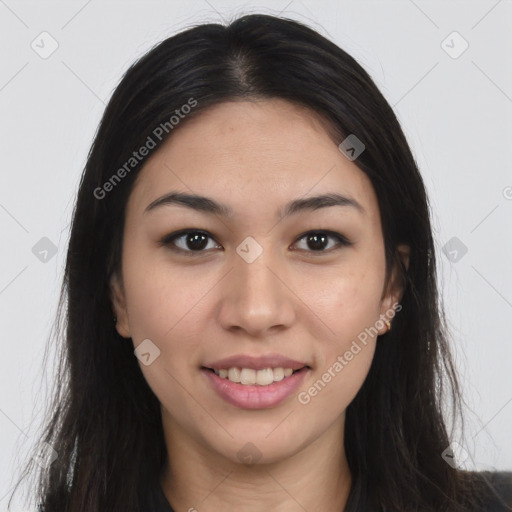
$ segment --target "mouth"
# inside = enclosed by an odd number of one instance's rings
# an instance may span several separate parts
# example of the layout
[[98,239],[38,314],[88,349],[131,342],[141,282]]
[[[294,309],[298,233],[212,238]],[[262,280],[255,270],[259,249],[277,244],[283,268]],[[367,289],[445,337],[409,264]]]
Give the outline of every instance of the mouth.
[[293,375],[304,370],[312,369],[307,364],[299,368],[277,367],[269,367],[260,369],[252,368],[244,368],[235,366],[227,368],[217,368],[202,367],[202,369],[215,374],[221,379],[227,380],[233,383],[240,384],[246,386],[269,386],[277,382],[283,381],[289,378]]
[[200,369],[206,380],[207,385],[223,400],[239,408],[246,409],[260,409],[276,407],[295,394],[312,369],[311,362],[292,359],[279,353],[269,353],[265,354],[235,354],[229,357],[214,361],[205,361]]
[[207,385],[224,401],[240,409],[267,409],[277,407],[286,400],[295,395],[311,370],[310,366],[304,365],[294,369],[287,367],[269,367],[260,369],[243,367],[213,368],[206,366],[201,367],[201,372],[206,378]]

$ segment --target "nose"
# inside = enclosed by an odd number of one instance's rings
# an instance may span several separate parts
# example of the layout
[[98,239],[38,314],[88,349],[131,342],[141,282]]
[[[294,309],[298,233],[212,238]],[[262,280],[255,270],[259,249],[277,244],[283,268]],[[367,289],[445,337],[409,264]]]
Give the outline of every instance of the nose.
[[282,330],[292,325],[296,314],[293,294],[289,276],[284,275],[282,268],[266,254],[271,252],[266,250],[255,260],[250,263],[237,255],[234,256],[234,267],[230,274],[222,296],[219,314],[219,320],[223,328],[230,331],[242,331],[254,338],[267,334],[271,331],[277,331]]

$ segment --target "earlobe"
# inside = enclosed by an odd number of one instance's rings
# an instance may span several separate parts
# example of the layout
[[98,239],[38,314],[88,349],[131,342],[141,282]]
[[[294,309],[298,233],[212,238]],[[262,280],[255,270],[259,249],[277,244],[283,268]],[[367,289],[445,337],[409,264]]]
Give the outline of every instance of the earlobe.
[[127,338],[131,337],[128,320],[124,288],[116,273],[111,277],[110,284],[110,297],[115,318],[115,327],[120,336]]

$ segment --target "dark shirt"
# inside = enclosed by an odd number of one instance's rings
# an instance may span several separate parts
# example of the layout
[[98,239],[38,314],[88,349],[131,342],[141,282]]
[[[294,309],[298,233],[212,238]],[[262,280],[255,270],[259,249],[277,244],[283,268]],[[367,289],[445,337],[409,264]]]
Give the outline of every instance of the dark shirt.
[[[512,472],[481,472],[496,490],[496,496],[490,499],[484,507],[475,512],[512,512]],[[352,486],[344,512],[387,512],[382,507],[372,506],[369,502],[369,493],[364,479],[357,479]],[[167,499],[159,483],[151,492],[149,496],[147,508],[140,512],[174,512]]]

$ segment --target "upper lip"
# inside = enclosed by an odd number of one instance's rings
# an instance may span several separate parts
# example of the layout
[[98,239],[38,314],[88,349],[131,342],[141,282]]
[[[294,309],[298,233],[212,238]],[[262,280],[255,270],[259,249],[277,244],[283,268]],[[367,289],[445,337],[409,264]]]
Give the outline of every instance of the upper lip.
[[297,370],[309,365],[307,363],[294,360],[278,354],[271,354],[259,356],[253,356],[242,354],[236,355],[212,362],[208,362],[203,365],[204,367],[216,370],[227,369],[234,367],[261,370],[267,368],[290,368],[294,370]]

